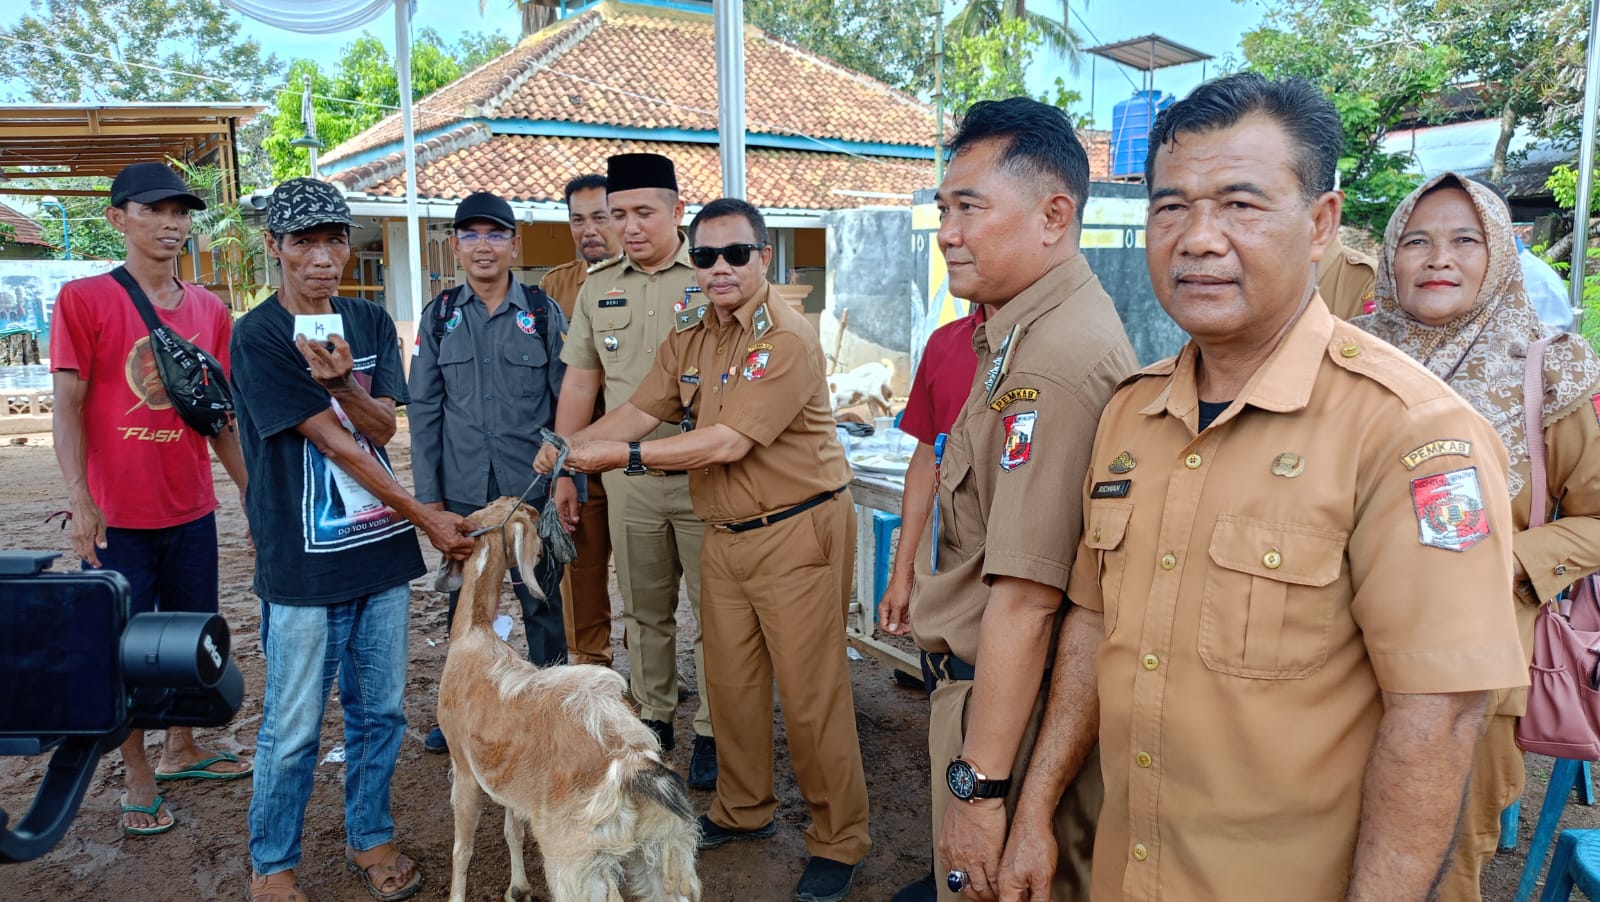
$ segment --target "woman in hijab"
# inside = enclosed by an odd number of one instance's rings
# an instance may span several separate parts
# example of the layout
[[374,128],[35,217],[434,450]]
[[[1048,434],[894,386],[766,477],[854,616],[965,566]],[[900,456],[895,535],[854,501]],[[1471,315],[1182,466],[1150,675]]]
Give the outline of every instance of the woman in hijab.
[[[1515,523],[1513,591],[1524,649],[1531,662],[1533,625],[1539,606],[1600,565],[1600,360],[1580,336],[1562,333],[1546,349],[1542,425],[1546,439],[1547,497],[1533,500],[1522,381],[1529,344],[1545,336],[1544,328],[1525,293],[1507,206],[1490,187],[1450,172],[1430,179],[1400,204],[1388,224],[1372,313],[1351,322],[1403,350],[1452,387],[1495,427],[1509,453],[1509,483]],[[1525,711],[1526,689],[1498,692],[1491,701],[1486,732],[1476,752],[1458,839],[1437,897],[1446,902],[1480,902],[1479,876],[1497,846],[1499,812],[1521,796],[1525,775],[1522,755],[1515,743],[1516,718]],[[1553,511],[1558,501],[1562,518],[1529,531],[1531,504]]]

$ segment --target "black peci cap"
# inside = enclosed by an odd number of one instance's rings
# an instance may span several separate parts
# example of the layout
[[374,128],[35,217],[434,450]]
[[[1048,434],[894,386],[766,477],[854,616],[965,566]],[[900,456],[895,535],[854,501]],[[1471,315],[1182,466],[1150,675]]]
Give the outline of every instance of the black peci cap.
[[662,155],[651,153],[630,153],[609,156],[607,170],[607,193],[643,188],[657,188],[678,192],[678,187],[673,161]]
[[514,231],[516,227],[515,214],[508,202],[489,192],[476,192],[463,199],[456,210],[452,227],[459,227],[475,220],[487,221]]
[[164,164],[153,162],[141,162],[128,166],[117,175],[112,184],[110,201],[112,206],[119,207],[128,202],[150,204],[169,199],[178,198],[184,200],[191,209],[204,210],[207,206],[203,200],[192,192],[184,181],[174,171]]

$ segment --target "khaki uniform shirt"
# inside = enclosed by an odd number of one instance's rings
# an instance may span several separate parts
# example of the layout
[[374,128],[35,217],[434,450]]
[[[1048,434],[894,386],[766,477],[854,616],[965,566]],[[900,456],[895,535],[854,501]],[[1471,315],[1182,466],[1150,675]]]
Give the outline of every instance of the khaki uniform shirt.
[[1334,317],[1346,321],[1365,312],[1364,306],[1373,299],[1376,285],[1377,260],[1369,255],[1344,247],[1337,238],[1326,250],[1316,269],[1317,288]]
[[[951,653],[976,666],[980,624],[994,576],[1016,577],[1064,590],[1081,526],[1078,496],[1096,421],[1119,380],[1137,368],[1137,361],[1112,302],[1081,255],[1055,268],[997,310],[973,333],[978,373],[948,437],[939,474],[937,536],[932,515],[917,554],[911,616],[917,646],[930,652]],[[1015,327],[1017,332],[1006,361],[1001,347]],[[930,571],[932,542],[938,546],[938,570]]]
[[757,446],[739,462],[689,471],[691,499],[697,516],[711,525],[748,520],[787,509],[822,493],[837,490],[848,483],[852,475],[836,433],[826,381],[824,355],[816,333],[802,316],[770,293],[770,285],[764,287],[723,324],[705,303],[677,314],[677,329],[662,345],[651,370],[631,400],[634,405],[660,419],[677,424],[686,412],[698,429],[722,423],[754,441]]
[[586,279],[590,265],[581,260],[574,260],[555,267],[546,272],[538,285],[543,291],[557,302],[566,317],[570,320],[580,290]]
[[1228,409],[1198,437],[1197,350],[1193,344],[1123,384],[1102,417],[1085,486],[1085,529],[1067,594],[1075,603],[1104,613],[1107,636],[1097,660],[1105,799],[1096,840],[1092,890],[1097,900],[1342,900],[1357,839],[1363,777],[1382,711],[1381,693],[1449,693],[1527,685],[1527,666],[1503,586],[1510,586],[1511,518],[1504,447],[1494,430],[1448,387],[1399,351],[1335,318],[1316,298]]
[[[651,368],[660,345],[673,330],[675,313],[699,305],[700,292],[688,254],[688,237],[680,231],[678,252],[667,267],[655,273],[646,273],[625,255],[592,267],[579,292],[561,359],[571,367],[604,371],[601,396],[608,411],[628,401]],[[664,438],[679,431],[676,423],[664,425],[649,438]]]

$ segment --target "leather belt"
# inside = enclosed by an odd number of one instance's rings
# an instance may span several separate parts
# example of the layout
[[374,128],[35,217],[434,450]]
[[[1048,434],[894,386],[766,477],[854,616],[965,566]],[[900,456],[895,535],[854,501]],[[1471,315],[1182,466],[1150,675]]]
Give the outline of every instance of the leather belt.
[[650,469],[646,471],[648,475],[659,477],[666,477],[687,475],[687,471],[683,470],[670,470]]
[[811,509],[831,499],[844,491],[847,485],[821,493],[788,509],[759,518],[730,524],[718,524],[716,528],[735,533],[747,531],[775,524]]

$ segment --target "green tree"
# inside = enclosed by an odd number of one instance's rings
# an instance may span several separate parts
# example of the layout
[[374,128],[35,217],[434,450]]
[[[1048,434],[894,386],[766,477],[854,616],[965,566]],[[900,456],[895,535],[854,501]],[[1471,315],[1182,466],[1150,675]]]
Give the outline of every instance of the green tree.
[[[251,124],[260,132],[260,150],[270,162],[270,180],[275,182],[309,172],[308,150],[289,143],[305,134],[300,111],[304,77],[310,75],[318,139],[327,147],[335,147],[399,108],[399,85],[394,59],[379,39],[365,32],[341,50],[338,70],[326,73],[313,60],[297,59],[291,65],[284,84],[275,95],[275,106]],[[464,35],[461,44],[452,46],[431,29],[423,29],[413,44],[411,58],[413,100],[419,100],[460,77],[464,68],[510,50],[509,42],[497,36]]]
[[[57,198],[66,212],[71,257],[75,259],[121,259],[124,255],[123,237],[105,219],[104,214],[109,202],[106,196],[78,196],[63,194]],[[44,239],[59,253],[64,250],[63,228],[59,212],[53,208],[42,208],[37,215]],[[109,191],[110,179],[95,177],[51,178],[48,182],[36,182],[37,186],[58,190],[86,189]]]
[[31,0],[31,11],[9,28],[0,29],[0,80],[22,88],[20,94],[13,90],[9,99],[42,103],[72,103],[122,101],[226,101],[265,96],[280,64],[274,55],[263,55],[260,42],[240,35],[240,19],[214,0]]
[[1062,55],[1075,72],[1079,64],[1081,40],[1066,22],[1069,12],[1069,0],[1061,0],[1062,20],[1058,21],[1044,14],[1028,10],[1025,0],[966,0],[965,5],[949,20],[947,33],[950,39],[956,40],[988,35],[1004,23],[1015,20],[1027,22],[1045,46]]
[[1242,47],[1248,67],[1274,79],[1300,75],[1323,89],[1339,112],[1345,134],[1339,167],[1346,196],[1345,220],[1380,236],[1395,206],[1416,185],[1409,156],[1384,152],[1381,141],[1392,128],[1411,117],[1426,116],[1437,108],[1437,98],[1458,68],[1458,50],[1432,42],[1425,29],[1406,22],[1395,7],[1378,5],[1384,0],[1287,0],[1268,13],[1261,26],[1243,36]]
[[774,35],[901,90],[921,94],[932,85],[933,2],[906,3],[901,0],[746,0],[744,7],[746,21]]
[[[1030,96],[1026,80],[1026,73],[1042,41],[1040,33],[1028,20],[1012,18],[1002,21],[994,28],[982,34],[952,39],[946,46],[944,89],[947,109],[958,114],[977,102],[1017,96]],[[1072,113],[1072,107],[1083,100],[1080,94],[1066,89],[1064,81],[1058,77],[1048,94],[1034,98],[1065,110],[1078,128],[1088,127],[1088,116]]]

